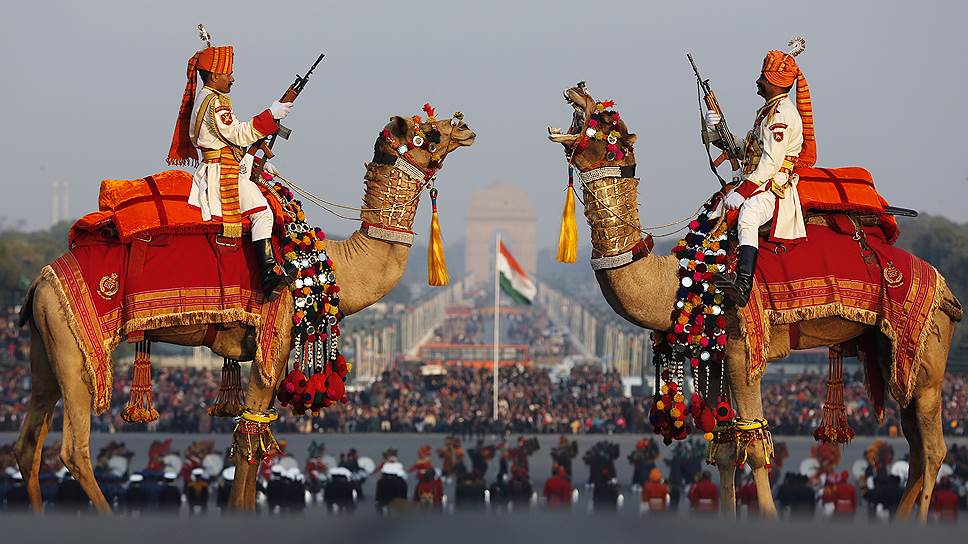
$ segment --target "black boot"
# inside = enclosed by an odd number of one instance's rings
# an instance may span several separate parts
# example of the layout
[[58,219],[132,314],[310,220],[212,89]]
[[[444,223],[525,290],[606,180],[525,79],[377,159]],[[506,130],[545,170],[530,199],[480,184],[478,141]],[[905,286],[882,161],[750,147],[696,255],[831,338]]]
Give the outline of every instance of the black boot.
[[714,281],[715,285],[723,291],[728,301],[738,307],[745,307],[748,303],[751,293],[755,268],[758,252],[758,247],[740,245],[738,251],[738,261],[735,275],[727,274],[717,274]]
[[276,268],[277,264],[270,239],[254,241],[261,266],[261,272],[260,276],[262,287],[262,291],[266,299],[269,299],[276,288],[282,281],[284,276],[276,272]]

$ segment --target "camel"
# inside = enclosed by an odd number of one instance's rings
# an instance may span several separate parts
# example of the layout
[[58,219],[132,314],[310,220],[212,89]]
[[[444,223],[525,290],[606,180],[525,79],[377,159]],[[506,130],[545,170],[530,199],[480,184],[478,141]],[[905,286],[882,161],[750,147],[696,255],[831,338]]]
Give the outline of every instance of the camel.
[[[437,154],[433,158],[429,150],[412,146],[404,160],[397,151],[400,142],[412,142],[416,135],[414,118],[394,116],[379,135],[374,146],[374,161],[368,165],[360,220],[369,226],[367,235],[357,230],[347,240],[327,241],[326,250],[333,263],[340,287],[340,306],[345,315],[351,315],[375,303],[394,288],[402,277],[407,263],[410,243],[399,239],[399,233],[410,233],[420,194],[427,186],[424,175],[433,160],[439,161],[458,148],[473,145],[476,136],[456,112],[454,119],[432,120],[442,138],[431,147]],[[111,508],[100,490],[93,474],[89,442],[92,397],[80,347],[67,323],[70,310],[61,305],[56,286],[42,275],[33,284],[28,292],[21,319],[30,326],[32,390],[27,412],[15,450],[15,455],[27,486],[32,510],[42,512],[42,502],[38,478],[42,448],[56,401],[64,399],[64,423],[61,459],[82,487],[99,513],[109,513]],[[287,366],[290,348],[280,349],[272,365],[272,378],[266,384],[260,376],[259,365],[252,364],[245,405],[248,411],[263,413],[272,406],[277,386]],[[211,348],[217,355],[236,360],[253,360],[256,348],[256,330],[242,325],[220,329]],[[232,509],[251,511],[255,510],[258,464],[246,463],[240,448],[236,448],[237,469],[230,500]],[[188,346],[202,346],[207,324],[156,329],[146,332],[146,338],[152,341]],[[284,288],[280,323],[291,323],[294,307],[292,294]],[[292,345],[292,335],[286,324],[279,334],[282,346]],[[428,119],[418,127],[425,135],[433,132]]]
[[[924,350],[911,401],[902,411],[902,430],[911,448],[910,475],[898,515],[901,520],[909,516],[916,501],[919,505],[918,519],[925,522],[937,474],[946,452],[941,420],[941,388],[955,322],[962,318],[961,305],[946,287],[933,323],[929,323],[930,337]],[[626,264],[596,270],[595,275],[606,301],[616,313],[636,325],[656,331],[670,331],[673,325],[672,316],[678,285],[678,262],[675,256],[658,256],[650,254]],[[587,183],[583,188],[585,215],[591,229],[593,259],[624,254],[642,242],[637,195],[637,178],[608,177]],[[593,139],[585,150],[575,149],[596,105],[583,82],[564,91],[564,98],[574,109],[572,126],[567,133],[549,126],[549,140],[563,145],[566,156],[576,169],[583,172],[603,166],[629,166],[635,164],[634,153],[630,150],[619,160],[604,162],[605,142]],[[764,419],[760,380],[747,379],[745,343],[739,333],[739,317],[735,309],[727,312],[730,335],[726,348],[726,375],[733,394],[733,406],[739,418]],[[832,346],[854,339],[869,330],[868,326],[837,317],[799,321],[800,337],[798,349]],[[745,449],[756,484],[760,511],[767,517],[774,518],[778,515],[771,494],[765,451],[757,440]],[[722,511],[727,515],[735,515],[734,460],[737,453],[733,447],[719,447],[715,460],[720,472]],[[767,360],[777,360],[790,354],[788,325],[772,325]],[[635,140],[622,119],[619,123],[619,143],[631,148]]]

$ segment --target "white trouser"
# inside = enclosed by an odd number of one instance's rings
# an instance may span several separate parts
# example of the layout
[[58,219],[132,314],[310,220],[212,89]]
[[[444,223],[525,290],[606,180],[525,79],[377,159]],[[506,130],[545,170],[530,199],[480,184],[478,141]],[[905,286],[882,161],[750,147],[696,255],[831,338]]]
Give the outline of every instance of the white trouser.
[[267,239],[271,237],[273,225],[273,214],[270,209],[266,209],[251,214],[248,216],[251,222],[251,236],[253,241]]
[[776,196],[772,191],[767,190],[756,194],[747,199],[740,208],[737,224],[739,244],[758,248],[759,228],[771,220],[774,216],[776,204]]

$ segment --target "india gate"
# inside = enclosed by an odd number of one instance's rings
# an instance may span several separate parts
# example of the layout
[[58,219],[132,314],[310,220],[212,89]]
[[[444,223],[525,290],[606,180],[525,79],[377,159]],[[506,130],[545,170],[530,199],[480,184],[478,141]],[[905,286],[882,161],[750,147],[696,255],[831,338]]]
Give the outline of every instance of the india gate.
[[487,281],[494,276],[494,248],[496,232],[500,232],[504,242],[527,273],[533,276],[536,271],[537,250],[536,245],[536,216],[535,211],[526,192],[510,183],[501,182],[482,189],[475,193],[465,216],[466,225],[465,240],[465,272],[472,281]]

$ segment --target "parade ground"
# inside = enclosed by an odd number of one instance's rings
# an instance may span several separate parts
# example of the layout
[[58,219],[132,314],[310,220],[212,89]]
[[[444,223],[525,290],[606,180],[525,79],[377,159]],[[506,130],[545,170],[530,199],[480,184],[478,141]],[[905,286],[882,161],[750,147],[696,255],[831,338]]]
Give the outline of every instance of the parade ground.
[[691,517],[643,517],[552,513],[534,510],[527,515],[420,515],[380,518],[370,511],[351,517],[332,517],[319,512],[293,518],[281,518],[267,523],[264,517],[223,517],[215,516],[172,519],[161,516],[135,517],[93,517],[73,518],[12,515],[3,517],[3,541],[23,543],[64,541],[83,542],[135,542],[139,544],[205,542],[262,543],[281,537],[291,542],[350,542],[425,543],[458,542],[462,544],[525,543],[685,543],[708,541],[719,543],[750,542],[796,544],[876,542],[880,544],[922,542],[935,544],[965,542],[965,525],[873,524],[859,520],[850,524],[818,520],[773,522],[758,520],[725,520]]
[[[426,433],[381,433],[335,434],[279,434],[276,438],[286,441],[286,451],[301,464],[305,463],[309,444],[313,441],[325,443],[327,454],[336,457],[355,448],[361,457],[368,457],[379,463],[383,451],[393,447],[398,450],[401,463],[407,468],[417,460],[417,450],[424,445],[429,445],[435,450],[443,445],[447,435]],[[641,436],[633,434],[583,434],[567,436],[578,443],[578,456],[574,461],[572,482],[579,491],[579,499],[573,510],[576,514],[591,512],[591,492],[584,486],[589,477],[588,466],[582,462],[581,455],[597,442],[605,439],[620,446],[620,456],[615,463],[617,478],[625,498],[625,504],[618,512],[619,517],[639,515],[639,498],[628,489],[632,476],[632,465],[625,459]],[[94,433],[91,440],[92,451],[97,451],[111,441],[121,441],[135,454],[130,463],[131,471],[137,471],[146,465],[148,448],[153,441],[172,438],[172,451],[183,450],[196,440],[214,440],[216,451],[223,451],[230,446],[231,434],[182,434],[164,435],[153,433]],[[558,443],[559,435],[536,435],[541,448],[530,457],[530,473],[534,488],[540,491],[551,472],[552,462],[550,452]],[[786,443],[790,456],[784,461],[782,472],[798,472],[803,461],[811,456],[811,450],[817,443],[813,438],[800,436],[789,437],[775,436],[775,443]],[[859,437],[843,448],[838,470],[851,470],[853,463],[863,457],[864,450],[873,441],[874,437]],[[376,475],[363,484],[364,500],[356,512],[368,514],[374,511],[371,504],[375,489]],[[904,458],[908,451],[906,442],[902,438],[888,439],[880,438],[894,447],[898,459]],[[673,447],[660,445],[657,465],[665,472],[669,467],[664,461],[670,457]],[[688,511],[688,501],[682,499],[677,517],[692,519]],[[703,464],[702,470],[710,471],[714,482],[719,483],[719,473],[715,467]],[[0,433],[0,443],[16,441],[16,433]],[[492,460],[487,476],[488,482],[492,481],[497,471],[497,462]],[[60,434],[51,432],[45,442],[50,445],[60,440]],[[947,437],[948,445],[967,443],[967,439]],[[480,437],[488,443],[499,441],[493,434]],[[477,437],[464,437],[466,447],[471,447]],[[453,486],[445,486],[445,493],[453,494]],[[434,454],[434,462],[439,465],[439,460]],[[311,516],[315,510],[307,509]],[[858,522],[864,516],[857,515]]]

